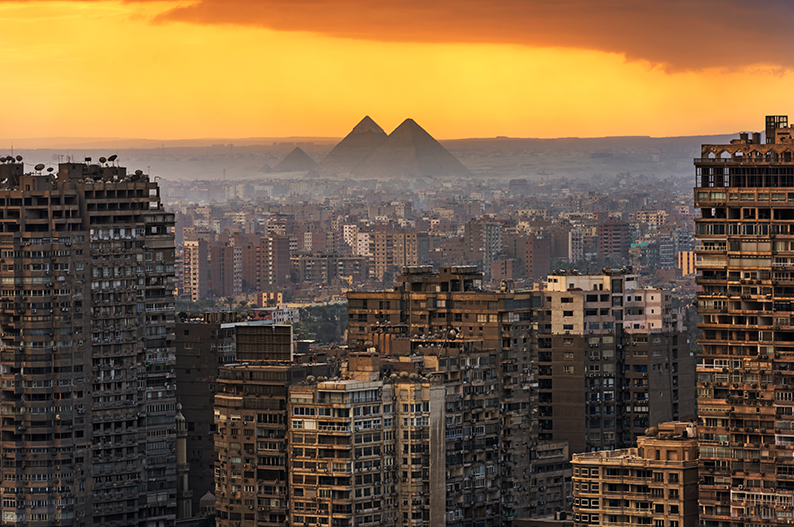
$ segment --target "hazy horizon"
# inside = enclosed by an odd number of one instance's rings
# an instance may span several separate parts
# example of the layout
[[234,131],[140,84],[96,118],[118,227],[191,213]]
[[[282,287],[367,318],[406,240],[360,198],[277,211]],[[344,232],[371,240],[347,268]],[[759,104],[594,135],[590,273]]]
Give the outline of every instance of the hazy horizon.
[[[233,144],[235,146],[269,146],[275,143],[308,143],[333,145],[342,140],[344,136],[282,136],[260,137],[209,137],[166,139],[127,137],[76,137],[37,137],[14,139],[0,138],[0,152],[11,149],[28,150],[57,150],[74,148],[79,149],[115,148],[128,149],[147,149],[189,147],[202,147]],[[573,136],[547,137],[490,136],[454,137],[448,138],[436,137],[439,142],[516,140],[535,141],[622,139],[691,139],[738,135],[741,131],[737,132],[663,136],[637,135]]]

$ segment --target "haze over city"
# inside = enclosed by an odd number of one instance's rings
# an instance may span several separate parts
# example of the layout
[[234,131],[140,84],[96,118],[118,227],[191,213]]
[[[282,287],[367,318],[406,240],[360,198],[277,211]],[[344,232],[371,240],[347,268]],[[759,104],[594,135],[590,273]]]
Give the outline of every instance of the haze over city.
[[791,527],[794,522],[794,126],[789,125],[794,75],[793,2],[721,0],[456,0],[172,0],[0,1],[0,525],[53,527]]

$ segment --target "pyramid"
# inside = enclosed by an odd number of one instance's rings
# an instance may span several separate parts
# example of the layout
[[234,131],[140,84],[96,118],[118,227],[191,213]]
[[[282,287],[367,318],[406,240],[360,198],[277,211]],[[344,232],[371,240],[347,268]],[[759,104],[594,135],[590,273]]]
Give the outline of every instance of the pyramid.
[[273,172],[292,172],[307,171],[315,169],[317,165],[300,147],[296,147],[279,163],[273,168]]
[[470,175],[469,171],[448,151],[412,119],[406,119],[352,171],[353,175],[372,177],[412,177],[435,176],[463,176]]
[[378,146],[387,138],[387,134],[369,116],[365,116],[342,141],[338,143],[328,155],[321,161],[320,166],[323,170],[344,173],[349,173],[359,164]]

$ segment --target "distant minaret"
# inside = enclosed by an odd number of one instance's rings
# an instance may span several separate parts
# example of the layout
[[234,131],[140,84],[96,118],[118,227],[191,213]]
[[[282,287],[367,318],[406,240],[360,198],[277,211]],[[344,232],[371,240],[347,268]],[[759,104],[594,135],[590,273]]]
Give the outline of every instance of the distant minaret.
[[192,518],[192,492],[189,488],[188,479],[189,466],[186,457],[186,443],[187,433],[185,419],[181,413],[182,405],[177,402],[175,415],[177,436],[176,445],[177,467],[177,519]]

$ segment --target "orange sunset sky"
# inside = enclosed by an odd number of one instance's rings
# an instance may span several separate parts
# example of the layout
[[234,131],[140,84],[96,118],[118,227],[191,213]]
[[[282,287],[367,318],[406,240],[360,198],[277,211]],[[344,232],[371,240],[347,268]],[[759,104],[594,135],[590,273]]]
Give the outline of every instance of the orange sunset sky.
[[140,1],[0,2],[0,144],[36,137],[95,137],[171,139],[307,136],[343,137],[362,116],[369,114],[388,132],[410,116],[438,138],[509,136],[530,137],[715,134],[761,129],[764,115],[794,113],[794,40],[789,36],[794,10],[791,0],[755,2],[727,0],[488,0],[204,0],[180,2]]

